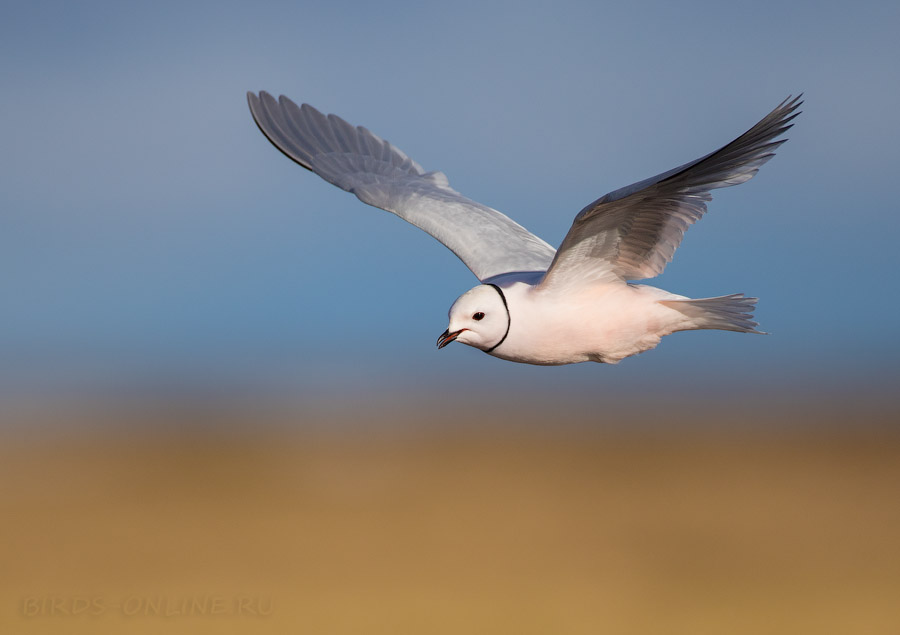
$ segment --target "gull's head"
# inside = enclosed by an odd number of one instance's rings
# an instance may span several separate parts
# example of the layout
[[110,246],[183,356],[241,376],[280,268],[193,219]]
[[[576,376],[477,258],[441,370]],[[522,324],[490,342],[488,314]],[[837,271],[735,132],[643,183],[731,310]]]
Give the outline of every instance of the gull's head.
[[451,342],[456,341],[489,352],[505,339],[509,326],[509,315],[505,298],[500,288],[493,285],[480,285],[465,293],[456,300],[449,311],[449,328],[438,338],[437,347],[442,348]]

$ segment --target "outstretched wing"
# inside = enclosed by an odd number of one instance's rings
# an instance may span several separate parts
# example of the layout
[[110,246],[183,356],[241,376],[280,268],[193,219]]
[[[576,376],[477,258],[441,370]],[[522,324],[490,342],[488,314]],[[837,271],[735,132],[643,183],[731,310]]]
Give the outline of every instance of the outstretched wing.
[[401,151],[363,127],[355,127],[333,114],[326,116],[307,104],[299,106],[283,95],[277,101],[264,91],[258,95],[247,93],[250,110],[261,131],[285,155],[329,182],[357,196],[362,202],[391,212],[425,231],[449,248],[482,281],[507,273],[546,271],[555,253],[552,247],[500,212],[468,199],[451,188],[445,175],[440,172],[427,172]]
[[609,193],[586,207],[577,215],[541,284],[541,288],[586,284],[598,281],[623,281],[650,278],[660,274],[671,260],[688,227],[702,217],[711,198],[710,190],[740,184],[752,178],[761,166],[774,155],[774,150],[786,140],[773,140],[791,127],[790,121],[800,113],[794,111],[802,104],[801,96],[786,100],[747,132],[722,148],[702,158],[656,176]]

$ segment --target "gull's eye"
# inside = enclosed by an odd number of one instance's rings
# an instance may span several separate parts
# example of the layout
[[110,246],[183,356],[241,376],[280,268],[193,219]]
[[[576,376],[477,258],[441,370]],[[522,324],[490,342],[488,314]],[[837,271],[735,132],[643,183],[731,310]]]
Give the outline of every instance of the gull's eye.
[[484,317],[484,313],[482,312],[476,312],[473,316],[473,320],[479,321],[483,319]]

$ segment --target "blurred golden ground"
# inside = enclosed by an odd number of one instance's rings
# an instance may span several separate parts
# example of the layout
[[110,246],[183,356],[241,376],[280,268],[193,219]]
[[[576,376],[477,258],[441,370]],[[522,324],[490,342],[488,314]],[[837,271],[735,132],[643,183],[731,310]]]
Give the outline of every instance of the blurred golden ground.
[[432,425],[426,413],[411,414],[397,426],[369,410],[366,425],[348,425],[348,414],[281,414],[276,425],[271,415],[183,413],[160,423],[152,413],[116,414],[114,425],[52,427],[30,434],[8,426],[0,450],[0,627],[2,633],[395,633],[635,634],[900,633],[900,431],[887,411],[878,423],[856,420],[853,412],[795,412],[757,427],[753,415],[731,415],[737,422],[696,425],[663,417],[665,425],[596,428],[589,425]]

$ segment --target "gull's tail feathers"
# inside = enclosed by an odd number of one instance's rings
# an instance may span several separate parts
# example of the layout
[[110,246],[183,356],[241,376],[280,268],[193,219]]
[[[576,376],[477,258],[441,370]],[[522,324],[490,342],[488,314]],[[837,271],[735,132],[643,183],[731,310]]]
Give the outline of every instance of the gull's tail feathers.
[[739,293],[719,297],[696,299],[660,300],[659,303],[683,314],[687,319],[677,330],[715,329],[749,333],[766,334],[756,329],[758,323],[752,320],[756,304],[758,299]]

